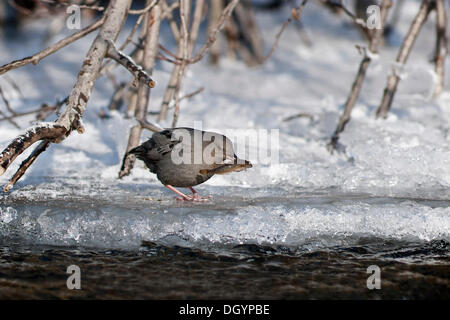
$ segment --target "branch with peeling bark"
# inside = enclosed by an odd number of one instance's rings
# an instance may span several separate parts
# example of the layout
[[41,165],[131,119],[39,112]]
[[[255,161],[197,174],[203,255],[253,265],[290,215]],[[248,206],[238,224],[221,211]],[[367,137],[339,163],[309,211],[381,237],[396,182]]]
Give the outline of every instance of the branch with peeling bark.
[[123,66],[132,73],[135,79],[134,83],[136,87],[139,82],[143,83],[151,88],[155,87],[156,83],[151,77],[141,66],[137,65],[131,57],[123,53],[117,49],[113,41],[109,40],[108,42],[110,47],[106,56],[114,60]]
[[[132,0],[111,0],[101,20],[101,27],[99,33],[93,42],[78,75],[77,81],[69,97],[65,110],[55,123],[47,123],[41,124],[27,130],[25,134],[21,135],[13,140],[0,155],[0,174],[4,173],[12,162],[22,153],[35,142],[40,140],[49,142],[58,143],[63,141],[74,129],[83,134],[84,130],[81,119],[101,68],[103,60],[107,53],[110,41],[115,41],[122,27],[127,15]],[[20,178],[33,161],[45,150],[42,143],[32,154],[34,156],[24,161],[15,176]],[[17,179],[13,178],[8,185],[8,190],[13,186]]]
[[36,142],[40,140],[46,140],[51,141],[57,143],[64,139],[64,135],[67,131],[65,127],[61,125],[54,123],[42,123],[38,125],[30,128],[23,134],[15,138],[3,151],[0,155],[0,175],[2,175],[13,161],[23,152],[30,146]]

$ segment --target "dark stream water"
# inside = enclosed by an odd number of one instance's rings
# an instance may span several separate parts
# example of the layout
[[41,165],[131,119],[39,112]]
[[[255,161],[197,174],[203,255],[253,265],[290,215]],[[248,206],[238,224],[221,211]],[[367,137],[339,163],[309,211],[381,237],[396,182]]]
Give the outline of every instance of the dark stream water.
[[[177,246],[169,247],[149,242],[143,244],[139,250],[103,250],[83,248],[70,248],[19,246],[15,247],[2,245],[0,249],[0,298],[5,299],[198,299],[430,299],[450,299],[450,244],[445,241],[435,241],[425,244],[405,244],[368,239],[366,244],[349,247],[339,247],[309,252],[296,252],[295,248],[248,245],[236,245],[220,252],[210,252]],[[81,290],[68,290],[66,283],[68,276],[66,270],[69,265],[78,265],[81,271]],[[366,281],[369,276],[366,269],[371,265],[378,265],[381,271],[381,289],[368,290]]]

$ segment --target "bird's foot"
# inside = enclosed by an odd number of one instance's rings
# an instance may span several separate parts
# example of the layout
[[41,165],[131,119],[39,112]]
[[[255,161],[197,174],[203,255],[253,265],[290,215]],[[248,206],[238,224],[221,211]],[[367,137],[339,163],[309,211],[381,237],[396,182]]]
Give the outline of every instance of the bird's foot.
[[212,198],[211,196],[201,197],[198,193],[194,193],[192,197],[193,201],[204,202],[205,202]]
[[192,201],[204,202],[209,201],[207,200],[211,198],[211,196],[201,197],[200,197],[198,193],[193,187],[189,187],[193,195],[190,197],[193,199]]
[[174,198],[178,201],[184,201],[201,202],[205,202],[212,197],[210,196],[204,197],[200,197],[198,193],[191,187],[189,187],[193,194],[192,196],[186,195],[170,185],[165,185],[165,187],[171,190],[180,196]]
[[174,197],[176,200],[181,202],[186,201],[191,201],[189,196],[186,196],[186,198],[182,197]]
[[202,197],[201,197],[197,194],[192,195],[194,196],[187,196],[187,195],[184,197],[176,197],[174,198],[178,201],[183,201],[200,202],[204,202],[208,201],[211,197],[212,196]]

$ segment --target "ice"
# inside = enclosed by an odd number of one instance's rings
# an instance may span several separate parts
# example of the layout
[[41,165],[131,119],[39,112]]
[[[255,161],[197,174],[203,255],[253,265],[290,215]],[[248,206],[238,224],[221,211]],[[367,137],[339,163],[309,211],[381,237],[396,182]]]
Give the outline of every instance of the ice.
[[[328,153],[326,146],[340,116],[361,59],[354,45],[361,43],[358,32],[350,29],[337,17],[311,3],[303,12],[303,23],[314,44],[309,48],[302,43],[294,27],[286,30],[274,55],[263,67],[247,68],[241,61],[221,60],[219,67],[211,67],[206,61],[190,66],[182,90],[185,94],[206,87],[202,94],[181,102],[179,126],[193,126],[196,121],[202,121],[204,129],[231,133],[244,129],[279,129],[279,162],[270,164],[257,163],[245,172],[215,177],[199,187],[202,194],[211,194],[215,200],[208,204],[180,204],[139,161],[131,175],[121,180],[116,179],[130,130],[136,122],[124,118],[123,112],[111,112],[109,119],[99,119],[98,113],[107,107],[113,89],[108,79],[98,79],[84,116],[85,134],[73,133],[60,144],[51,146],[36,162],[9,194],[0,195],[0,241],[15,239],[26,243],[104,247],[137,247],[142,240],[185,241],[194,245],[209,243],[266,243],[305,246],[329,246],[355,243],[366,237],[412,241],[450,240],[450,90],[450,68],[447,62],[446,83],[443,94],[434,100],[429,97],[435,86],[433,66],[428,60],[434,46],[435,25],[426,24],[418,39],[408,63],[402,67],[402,78],[388,120],[375,120],[375,114],[387,77],[393,67],[397,48],[385,47],[371,64],[352,118],[340,140],[345,147],[345,153]],[[90,41],[80,41],[35,65],[10,72],[27,97],[21,98],[1,76],[0,81],[15,111],[26,111],[70,93]],[[268,50],[289,10],[274,14],[258,13],[257,18]],[[171,69],[163,62],[158,62],[153,75],[158,84],[152,91],[149,110],[158,110]],[[42,44],[33,41],[35,51],[23,53],[23,43],[0,41],[1,64],[38,50]],[[0,149],[5,148],[13,138],[24,133],[5,122],[0,122]],[[404,35],[418,7],[414,2],[400,17],[397,33]],[[0,184],[5,184],[31,149],[18,158],[0,179]],[[115,72],[119,81],[131,80],[129,73],[120,70]],[[29,116],[17,120],[24,129],[33,118]],[[30,26],[30,36],[42,34],[42,28]],[[282,120],[300,113],[311,115],[286,121]],[[170,41],[163,38],[165,47],[171,48]],[[152,134],[145,131],[143,141]],[[162,124],[170,127],[171,118]]]
[[[339,245],[354,245],[364,238],[378,238],[402,241],[429,241],[441,239],[450,241],[449,202],[426,201],[420,202],[407,199],[373,198],[362,195],[335,194],[331,191],[321,194],[297,193],[290,197],[266,194],[264,190],[260,190],[256,196],[231,197],[214,194],[215,200],[207,205],[180,206],[169,200],[163,199],[168,195],[160,195],[161,199],[122,198],[116,203],[95,197],[74,202],[70,200],[61,201],[62,195],[56,195],[53,204],[47,204],[42,201],[18,206],[16,210],[11,207],[1,208],[0,231],[3,239],[19,239],[27,243],[51,245],[78,245],[105,248],[136,248],[144,241],[159,241],[170,238],[181,239],[194,245],[203,246],[210,244],[237,244],[248,243],[310,247],[323,247]],[[235,192],[246,194],[245,189],[238,188]],[[50,196],[45,194],[44,198],[50,200]]]

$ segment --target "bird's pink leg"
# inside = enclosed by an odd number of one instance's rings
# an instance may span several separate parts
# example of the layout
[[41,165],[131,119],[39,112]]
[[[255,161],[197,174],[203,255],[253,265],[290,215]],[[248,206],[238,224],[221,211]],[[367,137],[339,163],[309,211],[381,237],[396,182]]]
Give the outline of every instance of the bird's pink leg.
[[174,192],[180,196],[182,198],[176,197],[177,200],[182,201],[193,201],[193,197],[189,196],[186,195],[181,192],[172,186],[170,185],[165,185],[165,187]]
[[193,187],[189,187],[189,188],[193,194],[193,201],[202,201],[200,202],[206,201],[210,198],[212,197],[210,196],[204,197],[200,197],[198,193]]

